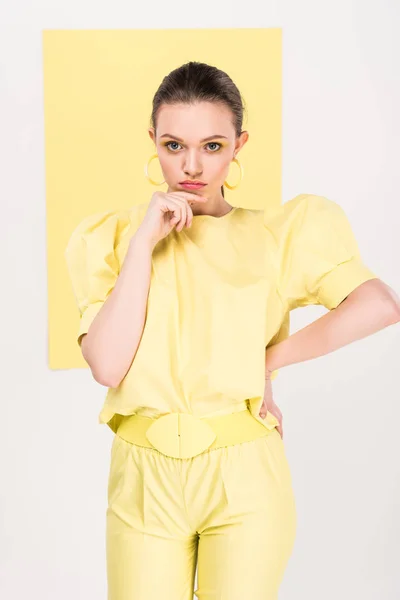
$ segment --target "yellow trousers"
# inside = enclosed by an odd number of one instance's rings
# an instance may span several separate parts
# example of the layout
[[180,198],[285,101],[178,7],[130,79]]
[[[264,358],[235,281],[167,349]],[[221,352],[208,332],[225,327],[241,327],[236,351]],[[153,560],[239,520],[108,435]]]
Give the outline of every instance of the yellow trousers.
[[[218,447],[212,446],[187,459],[165,454],[155,447],[139,445],[115,435],[112,446],[108,488],[108,504],[106,520],[106,536],[108,600],[193,600],[193,593],[200,600],[277,600],[279,587],[294,544],[296,525],[296,512],[290,472],[282,438],[274,426],[255,435],[255,439]],[[196,566],[197,570],[197,585],[195,590]]]

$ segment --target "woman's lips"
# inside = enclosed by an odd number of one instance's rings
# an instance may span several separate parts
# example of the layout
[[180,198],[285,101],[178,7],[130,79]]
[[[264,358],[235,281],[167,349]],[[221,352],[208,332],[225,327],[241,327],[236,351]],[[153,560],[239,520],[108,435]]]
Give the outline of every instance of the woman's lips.
[[204,187],[205,187],[206,184],[192,183],[180,183],[180,185],[186,189],[200,189]]

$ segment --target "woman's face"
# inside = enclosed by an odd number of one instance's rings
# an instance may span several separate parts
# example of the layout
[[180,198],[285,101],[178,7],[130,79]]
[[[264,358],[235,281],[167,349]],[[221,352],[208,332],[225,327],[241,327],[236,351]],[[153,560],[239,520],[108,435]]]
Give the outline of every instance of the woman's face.
[[[155,144],[164,178],[168,185],[168,192],[175,191],[187,191],[201,195],[203,191],[208,198],[216,200],[222,198],[221,187],[228,176],[230,164],[248,138],[248,132],[243,132],[237,139],[232,121],[232,114],[229,108],[219,103],[199,102],[195,104],[188,104],[162,105],[157,115],[157,129],[156,136],[153,128],[149,128],[149,135]],[[188,189],[183,186],[182,181],[202,181],[206,186],[196,189]]]

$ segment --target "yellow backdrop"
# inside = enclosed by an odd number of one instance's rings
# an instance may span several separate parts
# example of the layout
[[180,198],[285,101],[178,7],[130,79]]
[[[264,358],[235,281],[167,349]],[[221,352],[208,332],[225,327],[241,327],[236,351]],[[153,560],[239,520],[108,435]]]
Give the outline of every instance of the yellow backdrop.
[[[71,232],[84,216],[98,211],[130,207],[148,200],[156,189],[166,190],[166,184],[156,188],[144,176],[144,166],[155,148],[147,133],[150,122],[152,98],[164,76],[173,69],[191,60],[208,63],[226,71],[235,82],[244,98],[246,111],[243,128],[249,131],[249,140],[240,153],[239,158],[244,168],[244,178],[237,190],[225,189],[225,198],[233,205],[254,208],[274,207],[281,203],[281,29],[179,29],[173,30],[43,31],[45,146],[47,225],[49,333],[49,365],[51,369],[87,367],[76,341],[79,317],[67,272],[63,253]],[[156,160],[151,165],[151,176],[159,181],[163,179]],[[233,163],[227,181],[235,184],[239,174]]]

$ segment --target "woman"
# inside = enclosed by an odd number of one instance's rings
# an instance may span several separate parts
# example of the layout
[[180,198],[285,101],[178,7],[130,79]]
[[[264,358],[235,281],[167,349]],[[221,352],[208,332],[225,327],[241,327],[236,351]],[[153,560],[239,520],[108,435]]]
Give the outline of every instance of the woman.
[[[225,181],[232,159],[242,168],[236,156],[249,137],[242,129],[243,107],[240,92],[226,73],[206,64],[189,62],[167,75],[154,96],[150,135],[168,187],[166,192],[156,191],[150,200],[131,209],[107,211],[86,217],[73,232],[65,253],[81,318],[77,341],[96,381],[109,388],[99,419],[113,430],[107,512],[107,559],[109,600],[190,600],[195,592],[199,600],[275,600],[295,540],[296,517],[290,470],[285,456],[281,414],[272,397],[271,381],[279,368],[325,354],[399,321],[400,308],[397,296],[362,261],[350,226],[342,209],[332,201],[316,195],[300,194],[274,212],[231,206],[225,199],[223,186],[234,188]],[[289,337],[289,311],[310,304],[323,304],[330,312]],[[196,564],[198,589],[194,590]]]

